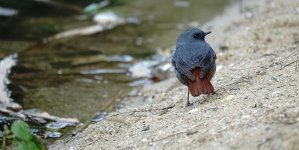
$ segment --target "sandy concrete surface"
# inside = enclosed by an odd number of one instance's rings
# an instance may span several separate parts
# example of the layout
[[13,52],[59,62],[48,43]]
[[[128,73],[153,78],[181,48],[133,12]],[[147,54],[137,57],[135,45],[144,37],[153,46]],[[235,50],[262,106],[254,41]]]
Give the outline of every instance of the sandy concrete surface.
[[144,88],[141,92],[143,96],[130,99],[124,107],[116,112],[110,113],[103,121],[96,124],[92,124],[81,133],[66,141],[61,141],[50,147],[50,149],[141,149],[263,149],[279,150],[286,149],[292,150],[299,149],[299,68],[299,1],[293,0],[254,0],[236,4],[227,9],[223,14],[205,25],[204,29],[210,29],[214,32],[206,39],[217,52],[217,72],[212,81],[216,90],[216,94],[211,96],[203,96],[191,99],[192,106],[186,107],[187,93],[187,88],[183,86],[173,77],[165,81]]

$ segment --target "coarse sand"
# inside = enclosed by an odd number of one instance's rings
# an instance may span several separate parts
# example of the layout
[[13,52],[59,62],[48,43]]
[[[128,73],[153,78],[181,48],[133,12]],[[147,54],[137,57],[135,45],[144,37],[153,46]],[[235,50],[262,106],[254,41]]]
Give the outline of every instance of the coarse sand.
[[299,1],[293,0],[253,0],[231,5],[222,15],[215,18],[204,26],[205,30],[209,29],[214,32],[205,40],[217,51],[217,71],[212,81],[216,91],[215,95],[191,98],[192,106],[186,106],[187,98],[187,87],[180,84],[174,76],[167,80],[150,86],[144,87],[140,92],[143,96],[128,99],[124,107],[110,114],[101,122],[89,125],[83,132],[67,140],[59,141],[49,147],[49,149],[89,149],[185,149],[268,149],[275,150],[288,149],[292,150],[299,149],[299,65]]

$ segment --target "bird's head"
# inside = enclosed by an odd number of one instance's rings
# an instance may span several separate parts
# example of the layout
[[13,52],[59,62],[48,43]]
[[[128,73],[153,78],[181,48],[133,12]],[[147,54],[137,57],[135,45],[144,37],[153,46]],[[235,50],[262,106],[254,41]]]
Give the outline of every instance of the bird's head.
[[205,36],[211,33],[210,31],[206,32],[205,32],[200,29],[196,28],[192,27],[194,28],[190,28],[181,33],[181,35],[179,37],[177,42],[184,42],[188,41],[186,42],[198,41],[203,40],[203,41],[205,40]]

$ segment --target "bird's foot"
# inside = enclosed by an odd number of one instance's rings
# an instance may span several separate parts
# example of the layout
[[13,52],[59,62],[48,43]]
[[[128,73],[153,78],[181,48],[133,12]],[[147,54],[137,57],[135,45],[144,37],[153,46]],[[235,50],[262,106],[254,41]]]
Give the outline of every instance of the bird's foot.
[[190,103],[189,99],[186,104],[186,107],[188,107],[192,105],[192,103]]

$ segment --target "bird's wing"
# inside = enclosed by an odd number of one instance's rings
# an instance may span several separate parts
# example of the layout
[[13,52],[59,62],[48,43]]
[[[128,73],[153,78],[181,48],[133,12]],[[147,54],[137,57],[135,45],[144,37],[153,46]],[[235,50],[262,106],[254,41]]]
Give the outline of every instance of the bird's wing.
[[177,69],[174,69],[176,75],[178,79],[182,84],[187,85],[188,85],[188,78],[184,75],[180,73],[179,73]]
[[196,58],[193,58],[196,60],[195,63],[196,66],[201,68],[201,72],[200,77],[202,79],[204,78],[209,70],[213,69],[214,65],[215,65],[216,55],[212,48],[209,45],[205,43],[201,45],[202,50],[200,51],[196,51],[199,53],[192,55]]
[[187,78],[191,80],[195,80],[195,78],[192,73],[191,71],[194,67],[194,66],[193,62],[185,57],[184,58],[184,54],[180,54],[179,52],[181,51],[174,51],[172,59],[172,63],[175,68],[178,74],[179,73],[182,77],[182,75],[187,77]]

